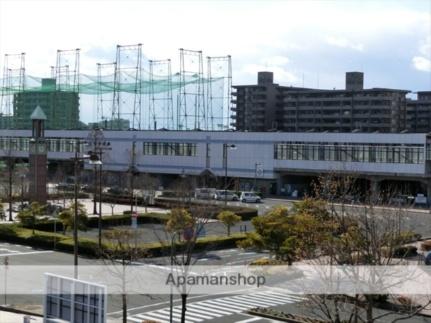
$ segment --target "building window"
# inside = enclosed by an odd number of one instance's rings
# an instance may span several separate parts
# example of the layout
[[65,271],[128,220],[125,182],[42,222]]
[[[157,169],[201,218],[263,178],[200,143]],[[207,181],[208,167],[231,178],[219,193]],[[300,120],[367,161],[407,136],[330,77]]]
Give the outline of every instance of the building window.
[[143,155],[152,155],[175,156],[197,156],[197,149],[196,144],[192,143],[187,143],[165,142],[143,142]]
[[309,143],[288,142],[284,143],[276,143],[274,149],[274,158],[278,160],[312,160],[329,161],[352,162],[385,163],[419,164],[424,162],[424,149],[423,145],[412,144],[408,145],[390,144],[380,144],[378,145],[362,143],[343,144],[335,143]]

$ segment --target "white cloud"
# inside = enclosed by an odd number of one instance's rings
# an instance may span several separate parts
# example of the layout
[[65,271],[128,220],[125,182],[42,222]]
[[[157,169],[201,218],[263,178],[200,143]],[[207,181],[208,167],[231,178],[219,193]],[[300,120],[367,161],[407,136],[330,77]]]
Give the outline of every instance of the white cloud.
[[417,70],[427,72],[431,72],[431,60],[427,58],[419,56],[415,56],[412,60],[414,66]]
[[327,43],[334,46],[342,48],[346,48],[358,51],[364,51],[364,45],[361,43],[356,43],[349,40],[345,38],[341,37],[330,36],[326,38],[326,43]]
[[274,57],[270,57],[267,59],[262,60],[262,62],[266,65],[282,66],[288,64],[290,60],[289,59],[288,57],[284,56],[272,56]]
[[257,75],[257,72],[262,71],[269,71],[274,73],[275,82],[286,83],[294,83],[298,81],[298,78],[292,73],[288,71],[284,68],[280,66],[272,65],[273,66],[268,65],[254,64],[248,64],[243,67],[242,72],[243,72],[249,75],[253,75],[256,79]]
[[427,56],[431,56],[431,36],[429,36],[424,40],[422,41],[420,47],[419,46],[419,51],[422,55]]

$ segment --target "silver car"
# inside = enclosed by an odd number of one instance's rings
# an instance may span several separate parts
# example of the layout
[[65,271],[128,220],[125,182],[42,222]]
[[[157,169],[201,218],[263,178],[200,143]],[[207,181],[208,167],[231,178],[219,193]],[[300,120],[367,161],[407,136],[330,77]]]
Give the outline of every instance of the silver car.
[[239,196],[234,193],[230,191],[224,190],[217,190],[214,196],[214,199],[218,200],[237,201],[239,200]]
[[261,197],[256,194],[257,193],[251,192],[242,192],[240,198],[241,202],[248,203],[248,202],[259,203],[261,202]]

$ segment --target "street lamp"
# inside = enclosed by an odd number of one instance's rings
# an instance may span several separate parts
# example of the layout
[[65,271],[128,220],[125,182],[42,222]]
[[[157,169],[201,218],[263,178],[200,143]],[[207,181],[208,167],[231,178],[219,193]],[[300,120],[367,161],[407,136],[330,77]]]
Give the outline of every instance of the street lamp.
[[[111,151],[110,142],[105,139],[102,128],[94,127],[87,137],[87,145],[91,146],[92,151],[99,156],[99,160],[102,161],[102,155],[106,149]],[[97,214],[97,202],[96,198],[97,194],[97,164],[93,164],[94,166],[94,182],[93,180],[94,189],[93,196],[94,194],[93,205],[93,214]],[[100,173],[102,170],[102,166],[100,166]],[[99,205],[99,209],[101,209],[101,205]],[[99,197],[101,200],[101,195]]]
[[75,142],[75,156],[72,158],[74,163],[74,213],[73,230],[74,252],[74,277],[77,278],[78,274],[77,270],[78,266],[78,217],[79,219],[78,212],[78,202],[79,184],[78,180],[79,174],[79,164],[81,161],[88,160],[95,162],[99,159],[98,155],[90,151],[87,155],[80,156],[80,148],[82,141],[76,138]]
[[[99,166],[99,177],[100,175],[99,182],[99,200],[100,204],[99,204],[98,225],[98,244],[99,248],[101,248],[102,228],[102,216],[101,205],[102,197],[101,199],[102,192],[101,194],[102,184],[102,166],[103,164],[100,158],[97,154],[93,153],[93,156],[89,158],[89,163],[90,165],[94,165],[95,170],[97,169],[97,166]],[[94,203],[94,210],[97,210],[96,209],[97,181],[95,180],[94,186],[95,184]],[[96,179],[97,177],[97,172],[95,171],[95,177]],[[97,212],[93,213],[97,215]]]
[[226,206],[227,204],[227,188],[228,186],[227,181],[228,161],[228,150],[233,150],[237,149],[236,145],[232,144],[223,143],[223,156],[224,176],[224,201]]

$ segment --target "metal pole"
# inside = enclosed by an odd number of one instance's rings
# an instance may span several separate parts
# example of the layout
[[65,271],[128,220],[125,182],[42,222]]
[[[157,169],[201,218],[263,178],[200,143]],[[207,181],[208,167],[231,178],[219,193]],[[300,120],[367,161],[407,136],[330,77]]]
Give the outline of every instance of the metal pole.
[[98,228],[98,245],[100,249],[102,246],[102,164],[100,164],[99,175],[99,209]]
[[24,176],[21,176],[21,209],[23,209],[24,205]]
[[[176,233],[174,232],[171,238],[171,245],[170,262],[171,266],[170,271],[171,269],[171,276],[172,274],[174,259],[174,245],[175,237]],[[171,283],[170,288],[170,305],[169,322],[172,323],[173,321],[173,288]]]
[[97,167],[98,166],[94,165],[94,178],[93,183],[94,187],[93,192],[93,214],[97,214],[97,203],[96,199],[97,193]]
[[257,191],[256,186],[257,188],[257,171],[258,163],[255,163],[255,170],[254,179],[254,183],[253,190],[256,191]]
[[78,229],[78,192],[78,166],[79,158],[78,154],[79,148],[79,141],[77,140],[75,145],[74,172],[75,179],[74,186],[74,217],[73,230],[74,252],[74,276],[76,280],[78,277]]
[[227,167],[227,145],[225,142],[223,145],[223,152],[224,170],[225,171],[224,178],[224,201],[225,207],[227,204]]
[[13,166],[12,159],[13,158],[9,157],[8,161],[9,179],[8,177],[9,185],[9,190],[8,194],[9,204],[9,221],[13,221],[12,212],[12,180]]

